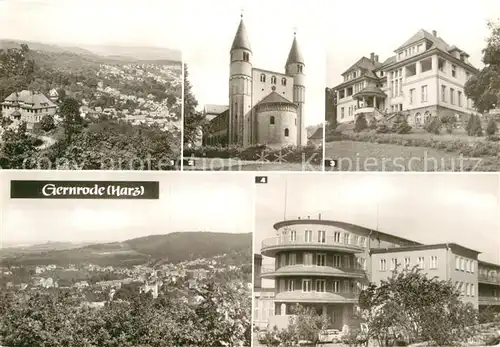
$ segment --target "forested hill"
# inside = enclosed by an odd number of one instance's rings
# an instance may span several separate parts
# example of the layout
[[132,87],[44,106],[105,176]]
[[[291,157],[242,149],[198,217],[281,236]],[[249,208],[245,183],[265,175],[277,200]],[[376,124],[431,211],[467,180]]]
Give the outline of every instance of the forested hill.
[[19,249],[18,253],[13,249],[0,251],[1,265],[45,265],[52,264],[61,265],[91,263],[103,266],[124,266],[163,262],[175,263],[200,258],[210,258],[217,255],[226,254],[235,261],[248,258],[248,262],[251,262],[252,252],[252,233],[238,234],[207,232],[178,232],[162,235],[154,235],[132,239],[122,242],[107,243],[88,245],[80,248],[37,251],[27,249]]

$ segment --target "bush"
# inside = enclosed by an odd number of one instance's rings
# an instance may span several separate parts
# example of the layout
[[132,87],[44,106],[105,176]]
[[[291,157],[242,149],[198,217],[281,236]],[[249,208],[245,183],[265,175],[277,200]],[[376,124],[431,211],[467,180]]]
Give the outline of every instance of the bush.
[[40,122],[40,127],[43,131],[48,132],[54,129],[55,128],[55,124],[53,116],[49,115],[44,115]]
[[391,130],[386,124],[382,124],[378,126],[376,130],[377,133],[390,133],[391,131]]
[[360,132],[368,128],[368,124],[365,116],[364,115],[360,115],[356,118],[354,130],[356,132]]
[[408,123],[406,119],[404,119],[400,121],[395,130],[396,133],[401,134],[408,134],[411,130],[412,128]]
[[494,118],[492,116],[488,121],[486,129],[486,134],[489,136],[495,135],[497,133],[498,129],[497,124]]
[[454,127],[455,129],[456,120],[455,116],[451,115],[446,115],[441,117],[441,122],[444,126],[448,134],[452,134]]
[[369,122],[369,128],[373,130],[377,129],[377,120],[374,118],[372,118]]
[[439,135],[441,131],[442,123],[439,117],[432,117],[430,121],[429,119],[424,126],[424,128],[427,132]]
[[500,141],[500,136],[498,135],[491,135],[486,138],[489,141],[496,142]]

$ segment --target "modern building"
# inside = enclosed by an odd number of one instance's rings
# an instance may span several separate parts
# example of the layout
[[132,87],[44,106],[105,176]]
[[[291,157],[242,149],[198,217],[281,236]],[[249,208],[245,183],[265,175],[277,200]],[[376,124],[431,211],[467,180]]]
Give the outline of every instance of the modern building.
[[422,127],[426,121],[435,116],[453,116],[463,121],[471,114],[476,114],[471,101],[465,96],[464,85],[470,77],[479,72],[468,60],[469,56],[466,52],[456,46],[447,44],[435,30],[431,33],[421,29],[394,51],[394,55],[381,62],[375,53],[371,53],[369,57],[362,57],[342,74],[343,82],[333,88],[337,97],[337,119],[339,123],[352,122],[361,114],[370,119],[391,119],[395,114],[402,113],[407,119],[409,124],[415,127]]
[[304,123],[305,87],[305,66],[304,59],[299,48],[295,34],[285,67],[285,73],[253,67],[253,53],[244,22],[242,17],[230,50],[229,105],[227,106],[228,112],[222,112],[210,121],[205,138],[210,139],[206,142],[213,144],[230,145],[245,147],[257,144],[266,144],[270,146],[302,146],[307,144],[307,135]]
[[294,305],[299,304],[314,308],[320,314],[326,313],[330,319],[332,328],[341,329],[348,324],[357,307],[359,293],[369,282],[378,283],[392,275],[392,270],[398,267],[411,267],[418,266],[429,275],[451,281],[462,293],[463,300],[481,309],[487,306],[500,307],[500,265],[478,261],[478,252],[454,243],[424,245],[414,241],[360,226],[338,221],[322,220],[320,214],[317,219],[308,218],[281,221],[273,225],[278,236],[262,241],[261,256],[274,258],[274,267],[255,267],[262,279],[273,279],[275,284],[274,315],[269,317],[267,326],[285,327]]
[[28,130],[32,130],[42,119],[45,115],[55,115],[57,107],[51,100],[41,93],[24,90],[23,91],[10,94],[1,104],[1,112],[3,117],[8,118],[15,122],[26,122]]
[[275,291],[274,286],[268,287],[262,285],[261,273],[262,265],[262,255],[258,254],[254,254],[254,288],[253,292],[254,300],[253,308],[254,306],[253,322],[254,326],[261,328],[266,328],[270,317],[274,316],[274,301]]

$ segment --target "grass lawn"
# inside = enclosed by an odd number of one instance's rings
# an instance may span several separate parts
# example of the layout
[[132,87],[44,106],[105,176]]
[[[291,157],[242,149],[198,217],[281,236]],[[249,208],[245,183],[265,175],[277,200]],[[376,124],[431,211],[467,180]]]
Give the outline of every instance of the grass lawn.
[[195,165],[192,167],[184,165],[183,170],[186,171],[322,171],[322,165],[317,165],[297,163],[287,163],[246,161],[235,159],[209,158],[184,158],[187,159],[194,159]]
[[[465,171],[500,171],[500,162],[498,159],[485,157],[479,158],[466,158],[462,157],[456,153],[431,148],[404,146],[388,144],[380,144],[368,142],[348,141],[335,141],[326,144],[325,151],[326,159],[336,159],[339,161],[338,166],[334,171],[419,171],[423,172],[434,171],[452,171],[456,172]],[[399,135],[401,136],[412,136],[411,135]]]

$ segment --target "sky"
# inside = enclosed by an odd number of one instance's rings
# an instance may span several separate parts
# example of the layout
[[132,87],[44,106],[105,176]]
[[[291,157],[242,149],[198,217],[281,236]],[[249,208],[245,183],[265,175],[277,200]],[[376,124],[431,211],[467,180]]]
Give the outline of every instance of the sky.
[[[0,171],[1,237],[4,242],[4,246],[53,242],[105,242],[120,241],[148,235],[187,231],[205,231],[235,233],[248,233],[253,231],[252,226],[254,222],[253,207],[254,177],[230,173],[210,173],[150,172],[134,173],[100,172],[15,171]],[[124,200],[10,199],[9,183],[11,179],[22,180],[95,180],[112,181],[129,180],[160,181],[160,200]]]
[[477,0],[466,5],[453,0],[422,0],[403,6],[401,1],[395,0],[380,0],[374,1],[358,0],[356,1],[331,1],[326,4],[326,13],[344,13],[335,17],[328,26],[326,31],[327,43],[327,75],[326,82],[329,87],[336,86],[343,81],[341,74],[363,56],[369,57],[371,52],[379,55],[379,61],[383,61],[393,55],[395,50],[420,29],[424,29],[430,32],[435,29],[439,37],[443,38],[449,45],[455,45],[469,54],[471,63],[478,68],[483,67],[481,60],[482,56],[481,52],[485,47],[485,40],[489,35],[487,20],[500,18],[500,0]]
[[178,28],[182,26],[183,20],[179,15],[182,11],[182,2],[167,0],[102,0],[2,0],[0,4],[0,36],[5,38],[52,43],[99,45],[130,45],[142,47],[147,46],[180,49],[183,41]]
[[[467,174],[437,173],[428,174],[356,173],[337,173],[333,175],[317,174],[312,180],[310,175],[290,173],[286,175],[274,174],[268,176],[268,185],[259,185],[256,190],[254,249],[256,253],[260,253],[262,240],[277,236],[273,226],[276,222],[286,219],[308,218],[317,219],[319,212],[322,219],[341,221],[376,229],[380,231],[426,244],[453,242],[480,252],[479,259],[500,264],[500,185],[500,176],[496,174]],[[274,264],[272,258],[264,257],[263,264],[268,265]],[[285,194],[287,203],[285,213]]]
[[[297,40],[305,61],[306,88],[305,119],[306,126],[320,124],[324,118],[325,56],[324,42],[320,38],[324,21],[318,20],[323,13],[320,5],[306,6],[303,1],[293,0],[214,0],[210,1],[184,0],[188,8],[189,15],[185,22],[190,24],[183,30],[187,36],[183,48],[184,60],[188,65],[189,79],[193,86],[193,91],[201,107],[207,104],[228,105],[228,94],[230,49],[240,21],[240,15],[243,8],[243,17],[252,49],[253,67],[284,73],[285,65],[293,40],[294,27],[297,27]],[[323,4],[323,0],[318,0],[317,4]]]

